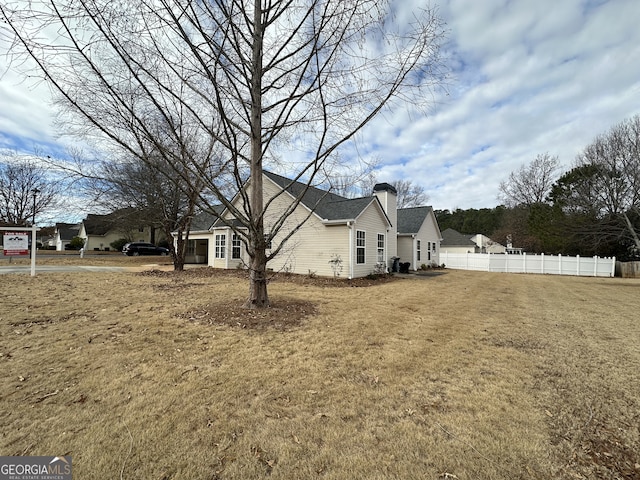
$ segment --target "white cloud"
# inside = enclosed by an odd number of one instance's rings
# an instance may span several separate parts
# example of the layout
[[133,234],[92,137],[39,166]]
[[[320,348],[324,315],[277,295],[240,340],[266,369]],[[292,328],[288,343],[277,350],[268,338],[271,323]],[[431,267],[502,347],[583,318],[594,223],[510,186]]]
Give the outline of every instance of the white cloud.
[[[564,166],[569,166],[577,154],[596,136],[622,120],[640,112],[638,97],[640,90],[640,30],[636,26],[640,5],[634,0],[618,0],[606,2],[505,0],[501,1],[450,0],[440,8],[450,27],[450,64],[458,81],[449,90],[449,96],[438,97],[434,113],[425,118],[407,120],[406,115],[400,114],[372,123],[366,137],[377,140],[385,166],[378,175],[381,180],[407,178],[424,185],[435,208],[478,208],[496,206],[498,184],[513,170],[544,152],[559,156]],[[400,126],[400,135],[394,135]]]
[[[564,166],[569,166],[577,154],[596,136],[622,120],[640,112],[640,30],[637,26],[640,10],[638,0],[552,0],[449,0],[441,3],[438,7],[450,30],[446,51],[454,77],[448,86],[447,94],[436,92],[432,111],[425,115],[408,107],[379,116],[362,134],[357,154],[381,158],[383,165],[378,175],[380,181],[409,179],[424,186],[435,209],[495,207],[499,183],[522,164],[545,152],[559,156]],[[0,74],[4,73],[0,86],[0,145],[21,139],[21,145],[28,148],[30,143],[55,142],[48,92],[42,85],[30,90],[0,62]],[[396,0],[397,18],[410,18],[410,10],[425,4],[420,0]]]

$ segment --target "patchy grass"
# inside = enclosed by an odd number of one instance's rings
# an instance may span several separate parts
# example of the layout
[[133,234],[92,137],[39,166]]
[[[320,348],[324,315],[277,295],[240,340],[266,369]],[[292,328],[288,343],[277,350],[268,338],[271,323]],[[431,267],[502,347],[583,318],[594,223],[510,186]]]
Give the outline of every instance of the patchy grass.
[[7,455],[72,454],[75,477],[83,479],[256,479],[261,478],[396,479],[640,478],[640,348],[640,284],[637,280],[517,275],[451,271],[435,277],[394,279],[368,283],[276,276],[269,285],[273,308],[259,313],[239,309],[249,288],[242,272],[214,272],[206,268],[180,273],[67,273],[3,276],[0,318],[0,453]]

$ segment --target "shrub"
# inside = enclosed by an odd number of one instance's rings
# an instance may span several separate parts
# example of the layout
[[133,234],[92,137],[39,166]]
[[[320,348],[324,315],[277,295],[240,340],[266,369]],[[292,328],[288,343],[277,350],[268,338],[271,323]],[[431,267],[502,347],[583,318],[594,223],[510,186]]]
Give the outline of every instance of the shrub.
[[368,280],[372,280],[375,281],[390,277],[393,275],[386,273],[379,273],[371,272],[373,273],[369,273],[365,278]]
[[115,250],[121,252],[125,244],[128,243],[128,240],[124,238],[120,238],[120,239],[114,241],[110,243],[110,246]]
[[78,250],[84,247],[85,241],[81,237],[77,236],[74,236],[69,243],[69,247],[72,249]]
[[343,268],[342,263],[343,263],[341,257],[337,254],[333,254],[331,258],[328,263],[330,263],[332,269],[334,274],[334,278],[335,278],[339,277],[341,273]]

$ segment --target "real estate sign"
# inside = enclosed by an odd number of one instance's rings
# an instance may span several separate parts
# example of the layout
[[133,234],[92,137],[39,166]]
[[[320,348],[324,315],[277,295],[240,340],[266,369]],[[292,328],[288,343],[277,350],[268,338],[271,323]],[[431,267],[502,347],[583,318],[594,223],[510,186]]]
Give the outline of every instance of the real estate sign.
[[5,232],[3,236],[3,247],[5,256],[25,255],[29,255],[29,240],[27,232]]

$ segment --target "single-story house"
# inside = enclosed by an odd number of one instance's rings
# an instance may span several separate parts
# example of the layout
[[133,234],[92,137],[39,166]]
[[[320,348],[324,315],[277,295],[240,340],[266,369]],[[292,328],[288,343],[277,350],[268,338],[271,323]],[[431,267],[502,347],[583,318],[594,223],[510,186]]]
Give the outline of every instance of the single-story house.
[[154,243],[152,228],[147,225],[138,225],[138,222],[133,221],[134,225],[128,220],[132,213],[126,209],[104,215],[90,214],[81,222],[78,236],[84,239],[85,243],[84,247],[86,251],[93,250],[98,250],[102,251],[109,250],[111,243],[123,238],[132,241]]
[[454,229],[448,228],[442,232],[442,237],[441,248],[443,252],[452,253],[482,253],[503,254],[507,252],[507,248],[488,237],[482,234],[470,235],[460,233]]
[[55,246],[57,251],[64,251],[66,246],[70,243],[73,238],[79,235],[81,224],[61,223],[56,223],[55,226],[54,240]]
[[451,228],[447,228],[442,232],[441,251],[449,253],[475,253],[477,246],[475,242],[471,240],[471,236],[459,233],[459,232]]
[[476,253],[483,253],[502,254],[506,253],[507,249],[504,245],[494,241],[490,238],[482,234],[477,234],[472,236],[471,235],[471,239],[477,246]]
[[[377,184],[371,196],[350,199],[304,184],[270,172],[263,172],[264,205],[268,205],[265,217],[265,228],[267,232],[277,221],[281,213],[291,206],[297,196],[303,195],[300,203],[296,207],[272,242],[281,242],[288,233],[302,223],[301,227],[288,239],[280,252],[268,265],[271,270],[303,274],[311,273],[322,276],[360,277],[377,272],[391,271],[395,263],[409,263],[412,270],[424,263],[439,264],[440,233],[432,207],[420,207],[416,209],[397,209],[397,193],[394,187],[385,183]],[[196,250],[201,241],[207,241],[207,264],[212,267],[230,269],[243,268],[249,263],[241,232],[229,210],[223,209],[220,217],[205,230],[194,230],[188,235]],[[232,202],[240,205],[241,198],[237,197]],[[248,183],[245,188],[252,188]]]

